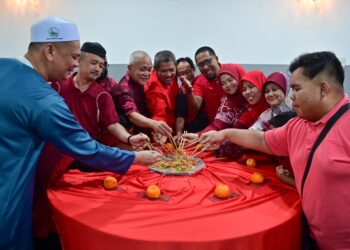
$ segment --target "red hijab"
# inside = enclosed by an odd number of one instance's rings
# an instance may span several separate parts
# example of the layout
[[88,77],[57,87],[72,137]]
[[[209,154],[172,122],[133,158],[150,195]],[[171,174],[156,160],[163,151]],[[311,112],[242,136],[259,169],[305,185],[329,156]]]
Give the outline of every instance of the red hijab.
[[243,114],[242,115],[239,120],[239,123],[241,127],[248,128],[255,123],[255,122],[258,118],[262,112],[269,108],[269,106],[265,99],[264,94],[263,92],[262,94],[262,89],[263,85],[266,80],[266,78],[263,72],[258,70],[254,70],[249,72],[244,75],[240,82],[240,90],[242,94],[242,91],[243,81],[247,81],[252,84],[258,89],[261,94],[261,96],[259,100],[256,104],[252,105],[248,104],[249,106],[248,110]]
[[[231,76],[237,81],[238,85],[238,89],[240,89],[240,83],[243,76],[242,72],[240,72],[235,64],[223,64],[221,67],[218,77],[220,83],[220,79],[221,75],[225,74],[229,74]],[[239,90],[234,93],[235,94],[229,95],[230,94],[225,94],[230,102],[231,103],[235,106],[238,107],[242,107],[248,104],[246,100],[242,95],[241,91]]]

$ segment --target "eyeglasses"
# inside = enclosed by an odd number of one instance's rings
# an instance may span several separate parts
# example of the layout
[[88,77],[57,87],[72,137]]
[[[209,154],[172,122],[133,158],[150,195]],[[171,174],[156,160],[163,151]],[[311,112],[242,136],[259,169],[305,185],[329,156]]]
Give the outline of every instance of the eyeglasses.
[[213,57],[211,57],[197,64],[198,69],[199,68],[203,68],[206,64],[207,66],[210,65],[212,63]]

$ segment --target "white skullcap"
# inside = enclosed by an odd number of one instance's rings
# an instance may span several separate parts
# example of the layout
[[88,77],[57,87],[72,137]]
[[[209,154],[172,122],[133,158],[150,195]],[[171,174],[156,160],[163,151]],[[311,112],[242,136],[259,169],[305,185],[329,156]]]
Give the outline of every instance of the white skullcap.
[[43,19],[36,23],[32,25],[31,30],[31,37],[30,42],[54,42],[75,41],[80,40],[79,32],[78,31],[77,26],[73,23],[69,21],[60,18],[52,17],[47,18]]

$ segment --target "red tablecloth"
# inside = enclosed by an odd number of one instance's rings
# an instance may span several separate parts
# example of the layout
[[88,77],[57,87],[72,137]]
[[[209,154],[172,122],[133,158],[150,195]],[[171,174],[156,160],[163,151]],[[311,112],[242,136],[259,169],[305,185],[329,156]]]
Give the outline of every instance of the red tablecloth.
[[[274,166],[269,165],[261,166],[257,169],[249,168],[227,160],[214,158],[209,156],[204,159],[207,168],[194,175],[188,176],[165,176],[151,172],[145,167],[134,165],[124,177],[117,176],[119,180],[119,186],[117,190],[109,191],[104,190],[101,185],[104,178],[112,173],[82,173],[76,170],[72,170],[64,175],[53,188],[49,189],[48,193],[53,212],[54,219],[60,235],[64,249],[140,249],[161,250],[176,249],[240,249],[245,250],[264,249],[274,249],[293,250],[298,249],[300,242],[300,200],[296,191],[276,178]],[[213,195],[215,185],[220,182],[228,184],[238,196],[224,200],[216,199]],[[149,184],[157,184],[161,187],[163,194],[163,199],[157,200],[150,200],[142,196],[145,189]],[[262,185],[249,183],[251,172],[258,171],[264,174],[267,179]]]

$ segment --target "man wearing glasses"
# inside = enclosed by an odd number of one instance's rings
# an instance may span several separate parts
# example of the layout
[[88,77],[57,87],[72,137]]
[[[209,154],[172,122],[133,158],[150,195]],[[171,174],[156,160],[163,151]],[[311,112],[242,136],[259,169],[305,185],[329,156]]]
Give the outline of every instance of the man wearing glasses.
[[[198,49],[195,54],[195,59],[197,66],[201,73],[196,79],[193,86],[190,84],[184,85],[187,91],[186,96],[187,101],[189,106],[192,110],[196,112],[202,107],[207,116],[210,124],[215,117],[218,108],[220,104],[220,101],[224,93],[222,88],[218,81],[218,75],[220,71],[221,66],[215,53],[213,49],[207,46],[205,46]],[[239,65],[235,65],[237,69],[242,76],[247,72]]]

